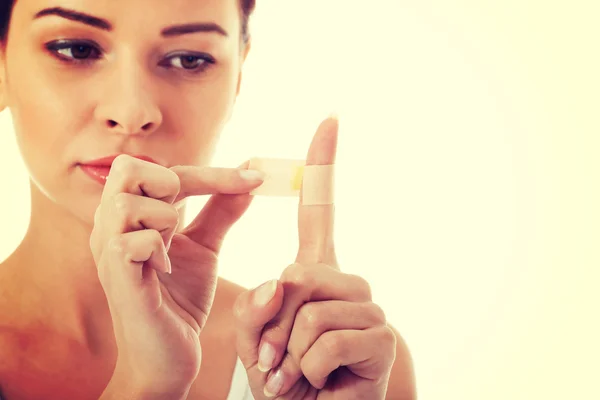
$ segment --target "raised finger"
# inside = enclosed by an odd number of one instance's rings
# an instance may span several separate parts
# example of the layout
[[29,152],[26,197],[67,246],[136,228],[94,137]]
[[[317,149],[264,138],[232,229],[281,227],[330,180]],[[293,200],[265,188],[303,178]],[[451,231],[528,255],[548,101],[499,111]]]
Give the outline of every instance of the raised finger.
[[[305,186],[307,186],[308,170],[311,166],[322,166],[326,165],[332,168],[335,163],[338,133],[338,120],[334,117],[330,117],[321,123],[313,139],[308,152],[298,211],[298,221],[299,247],[296,262],[301,264],[322,263],[337,266],[333,239],[334,217],[334,204],[305,204],[304,200],[305,194]],[[320,190],[333,191],[332,187],[317,187],[310,190]],[[322,184],[333,186],[333,181],[329,181]],[[332,172],[323,172],[327,174]]]

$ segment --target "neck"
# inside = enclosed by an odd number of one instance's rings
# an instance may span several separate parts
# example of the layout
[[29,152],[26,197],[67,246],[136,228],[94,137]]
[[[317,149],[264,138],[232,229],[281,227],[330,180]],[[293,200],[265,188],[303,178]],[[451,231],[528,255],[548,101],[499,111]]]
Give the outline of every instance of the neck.
[[[56,203],[40,192],[37,186],[31,182],[31,215],[28,229],[21,244],[11,257],[11,264],[17,267],[16,273],[22,283],[23,294],[29,304],[25,312],[40,320],[45,328],[83,344],[93,350],[101,351],[113,339],[112,321],[104,291],[98,279],[97,270],[91,251],[89,243],[93,223],[78,218],[65,207]],[[183,218],[184,213],[182,208],[180,212]]]

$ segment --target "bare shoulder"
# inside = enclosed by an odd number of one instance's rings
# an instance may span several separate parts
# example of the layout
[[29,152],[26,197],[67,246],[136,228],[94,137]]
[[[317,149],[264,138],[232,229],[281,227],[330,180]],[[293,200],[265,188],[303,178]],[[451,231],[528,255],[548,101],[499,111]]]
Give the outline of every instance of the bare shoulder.
[[36,348],[36,342],[30,337],[23,334],[19,328],[19,314],[14,311],[19,310],[19,306],[14,295],[14,289],[9,274],[7,274],[8,269],[5,263],[0,263],[0,314],[2,317],[0,320],[0,394],[4,394],[7,382],[15,382],[20,378],[16,373],[22,367],[19,363],[23,358],[17,356],[33,347]]
[[0,314],[2,317],[0,320],[0,373],[4,364],[6,353],[9,349],[15,349],[19,347],[17,341],[18,334],[16,334],[19,318],[19,312],[15,312],[21,308],[17,302],[18,297],[15,296],[15,290],[13,280],[9,273],[9,270],[6,262],[0,263]]

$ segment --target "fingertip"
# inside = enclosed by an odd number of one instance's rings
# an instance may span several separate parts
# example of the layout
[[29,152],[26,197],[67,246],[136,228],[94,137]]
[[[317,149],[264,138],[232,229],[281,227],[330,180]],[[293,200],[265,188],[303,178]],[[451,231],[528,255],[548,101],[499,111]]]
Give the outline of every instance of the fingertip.
[[258,369],[262,372],[266,372],[270,371],[273,367],[275,363],[277,356],[277,350],[273,345],[268,342],[263,341],[259,348],[259,353],[257,365]]
[[322,122],[312,140],[307,156],[306,165],[324,165],[335,164],[337,144],[338,140],[339,121],[337,117],[329,117]]
[[245,183],[250,183],[256,186],[263,183],[266,176],[264,172],[256,170],[246,169],[239,169],[239,175]]

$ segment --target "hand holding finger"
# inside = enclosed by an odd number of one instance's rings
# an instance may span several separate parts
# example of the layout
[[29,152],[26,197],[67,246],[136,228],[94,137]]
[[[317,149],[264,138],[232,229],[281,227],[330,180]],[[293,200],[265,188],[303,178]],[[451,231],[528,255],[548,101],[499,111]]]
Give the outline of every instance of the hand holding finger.
[[[274,318],[266,325],[261,338],[261,349],[266,348],[275,350],[275,357],[272,363],[263,366],[264,370],[269,370],[284,361],[290,345],[292,331],[298,319],[298,314],[302,307],[306,307],[315,302],[327,302],[331,300],[353,303],[363,303],[371,301],[371,290],[369,284],[362,278],[355,275],[345,274],[331,267],[322,264],[308,265],[293,264],[284,271],[281,280],[285,295],[283,306]],[[296,366],[288,371],[286,379],[289,385],[293,382],[293,377],[301,375],[299,371],[299,364],[292,364]],[[344,325],[353,326],[347,322],[341,321]]]
[[270,372],[264,391],[272,397],[288,393],[292,386],[303,376],[309,376],[311,371],[303,371],[301,367],[304,356],[324,332],[347,330],[362,330],[381,325],[385,325],[386,321],[385,315],[379,306],[371,302],[352,302],[332,300],[305,303],[296,314],[291,335],[287,347],[287,353],[278,367]]

